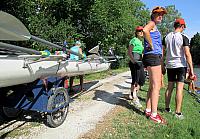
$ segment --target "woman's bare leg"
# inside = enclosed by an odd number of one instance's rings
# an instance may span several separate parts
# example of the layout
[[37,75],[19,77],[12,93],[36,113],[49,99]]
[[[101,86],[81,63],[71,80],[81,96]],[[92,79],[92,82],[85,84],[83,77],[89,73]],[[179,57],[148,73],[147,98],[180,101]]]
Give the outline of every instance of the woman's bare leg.
[[158,102],[159,98],[159,94],[161,86],[161,73],[162,75],[161,69],[161,65],[157,66],[148,67],[148,70],[150,74],[150,79],[151,85],[150,83],[151,87],[151,92],[149,92],[149,94],[151,102],[151,109],[152,113],[157,113]]

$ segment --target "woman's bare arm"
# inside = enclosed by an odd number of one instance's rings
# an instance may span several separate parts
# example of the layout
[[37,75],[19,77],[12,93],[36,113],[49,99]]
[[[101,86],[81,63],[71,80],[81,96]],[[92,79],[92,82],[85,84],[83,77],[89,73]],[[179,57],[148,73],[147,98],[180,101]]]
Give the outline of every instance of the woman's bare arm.
[[136,63],[135,62],[132,52],[134,46],[130,45],[129,44],[128,51],[128,55],[132,63]]
[[192,76],[194,76],[194,72],[193,68],[192,57],[191,55],[189,46],[184,46],[184,50],[187,62],[189,66],[190,70],[191,77]]
[[79,54],[82,54],[82,50],[83,49],[79,48]]
[[144,33],[144,38],[146,39],[149,44],[149,48],[150,46],[153,51],[153,45],[152,40],[150,35],[150,31],[154,29],[155,25],[155,22],[151,21],[144,27],[143,31]]

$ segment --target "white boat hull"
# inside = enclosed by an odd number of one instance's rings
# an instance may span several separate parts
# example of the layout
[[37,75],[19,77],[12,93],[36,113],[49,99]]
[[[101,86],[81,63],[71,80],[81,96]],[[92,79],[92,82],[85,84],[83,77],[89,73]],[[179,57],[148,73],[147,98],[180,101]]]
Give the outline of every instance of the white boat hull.
[[0,56],[0,66],[1,64],[0,73],[0,87],[4,87],[33,82],[38,79],[42,79],[47,77],[50,76],[61,76],[59,77],[69,76],[67,77],[73,76],[86,74],[98,72],[103,71],[108,69],[110,65],[110,63],[103,63],[98,60],[92,61],[88,61],[84,62],[80,61],[61,61],[53,59],[35,62],[33,59],[29,58],[25,60],[21,57],[17,56]]

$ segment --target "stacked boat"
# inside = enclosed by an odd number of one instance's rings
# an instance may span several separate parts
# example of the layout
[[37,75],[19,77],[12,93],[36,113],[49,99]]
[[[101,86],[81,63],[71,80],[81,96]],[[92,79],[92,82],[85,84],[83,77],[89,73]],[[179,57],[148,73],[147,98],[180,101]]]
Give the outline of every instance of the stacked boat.
[[[99,56],[94,58],[86,58],[85,60],[73,61],[68,59],[62,55],[52,55],[44,56],[41,52],[31,49],[25,48],[18,46],[0,42],[0,48],[10,50],[14,50],[23,52],[23,54],[14,53],[8,53],[0,54],[0,66],[1,64],[0,73],[0,88],[5,87],[32,82],[38,79],[43,79],[49,76],[57,76],[61,77],[68,76],[68,77],[86,74],[103,71],[109,69],[110,63]],[[62,47],[32,35],[29,32],[23,24],[18,19],[11,15],[7,13],[1,11],[0,14],[1,21],[0,22],[0,40],[8,40],[17,41],[21,40],[22,41],[30,39],[44,44],[51,47],[62,49]],[[67,51],[80,57],[80,54],[67,50]]]

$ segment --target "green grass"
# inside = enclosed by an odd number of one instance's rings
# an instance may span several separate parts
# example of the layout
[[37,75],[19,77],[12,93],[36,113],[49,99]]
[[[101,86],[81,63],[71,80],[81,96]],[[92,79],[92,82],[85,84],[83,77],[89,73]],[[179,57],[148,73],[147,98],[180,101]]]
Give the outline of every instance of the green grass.
[[0,133],[0,137],[1,135],[3,139],[5,135],[6,138],[15,138],[22,135],[25,136],[29,135],[31,131],[26,129],[30,128],[28,125],[28,127],[24,127],[16,128],[15,130],[8,132],[4,132]]
[[[121,73],[130,70],[127,68],[118,68],[120,69],[110,70],[110,69],[106,71],[96,73],[90,74],[84,76],[84,81],[90,81],[103,79],[107,77]],[[79,84],[79,78],[77,77],[75,77],[74,83],[77,84]]]
[[[165,89],[167,88],[163,88],[160,92],[159,107],[158,105],[159,111],[159,113],[167,120],[168,124],[164,125],[156,124],[147,119],[144,115],[138,113],[133,109],[126,109],[122,112],[118,113],[115,117],[113,117],[111,124],[113,129],[115,129],[110,132],[103,131],[100,137],[100,138],[107,139],[142,139],[146,138],[155,139],[153,138],[162,139],[199,139],[200,137],[200,123],[199,119],[200,115],[199,111],[200,111],[199,103],[195,101],[193,97],[186,92],[188,91],[184,91],[184,98],[182,107],[182,111],[185,117],[185,119],[184,120],[180,120],[175,118],[173,113],[165,113],[164,110],[165,107],[164,102],[164,97]],[[146,99],[146,93],[148,86],[148,82],[146,82],[145,86],[141,89],[146,90],[146,91],[140,91],[139,97]],[[174,113],[175,107],[175,92],[173,92],[173,94],[171,102],[171,108]],[[143,101],[142,100],[143,106],[145,106],[145,102]],[[165,80],[165,85],[167,85],[166,81],[166,77]]]

